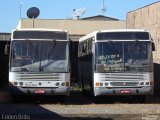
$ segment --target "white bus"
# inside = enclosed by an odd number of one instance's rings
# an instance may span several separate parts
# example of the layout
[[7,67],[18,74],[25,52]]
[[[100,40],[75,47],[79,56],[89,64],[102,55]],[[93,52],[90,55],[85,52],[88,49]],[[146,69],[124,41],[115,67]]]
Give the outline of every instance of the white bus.
[[153,46],[153,42],[150,35],[148,31],[145,30],[122,29],[118,30],[107,30],[97,31],[89,34],[79,39],[79,46],[78,51],[79,63],[78,67],[79,71],[79,78],[81,82],[83,90],[90,91],[94,96],[109,95],[141,95],[141,96],[153,94],[154,87],[153,68],[153,59],[152,54]]
[[67,31],[50,29],[16,29],[12,31],[11,39],[10,54],[9,74],[10,92],[13,96],[24,95],[36,95],[34,94],[41,95],[69,95],[70,83],[70,70],[69,49],[70,43],[68,37]]

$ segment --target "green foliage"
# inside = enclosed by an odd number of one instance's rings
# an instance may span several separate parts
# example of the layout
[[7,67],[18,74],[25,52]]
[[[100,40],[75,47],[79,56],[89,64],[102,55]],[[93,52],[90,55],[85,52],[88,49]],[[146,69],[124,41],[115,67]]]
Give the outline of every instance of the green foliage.
[[74,93],[78,92],[82,92],[82,88],[79,86],[71,86],[70,91],[72,92],[76,92]]

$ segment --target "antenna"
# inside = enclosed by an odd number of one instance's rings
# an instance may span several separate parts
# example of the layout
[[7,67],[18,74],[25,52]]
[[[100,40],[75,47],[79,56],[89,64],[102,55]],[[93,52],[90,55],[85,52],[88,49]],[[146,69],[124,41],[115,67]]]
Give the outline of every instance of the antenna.
[[73,9],[73,13],[68,17],[66,18],[73,19],[78,19],[76,20],[80,19],[81,16],[85,13],[87,9],[85,8],[80,8],[78,9]]
[[22,5],[24,4],[22,0],[19,0],[19,10],[20,18],[21,20],[21,15]]
[[103,1],[102,6],[100,10],[102,15],[104,16],[104,15],[106,11],[106,7],[104,5],[104,0],[102,1],[102,3]]

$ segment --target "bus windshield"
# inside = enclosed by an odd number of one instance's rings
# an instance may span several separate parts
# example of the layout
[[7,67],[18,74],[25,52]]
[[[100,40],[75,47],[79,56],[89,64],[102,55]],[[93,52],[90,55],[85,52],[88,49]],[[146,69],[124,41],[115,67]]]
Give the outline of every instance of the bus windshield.
[[10,68],[12,72],[20,72],[24,71],[33,72],[68,72],[68,55],[69,53],[68,48],[68,44],[70,44],[66,41],[54,41],[56,40],[51,41],[47,41],[29,40],[13,40],[11,44],[11,55]]
[[109,42],[100,42],[96,43],[96,55],[95,59],[96,63],[96,72],[103,72],[101,73],[110,72],[148,72],[153,71],[152,68],[152,57],[151,42],[141,41],[134,41],[118,42],[113,41]]

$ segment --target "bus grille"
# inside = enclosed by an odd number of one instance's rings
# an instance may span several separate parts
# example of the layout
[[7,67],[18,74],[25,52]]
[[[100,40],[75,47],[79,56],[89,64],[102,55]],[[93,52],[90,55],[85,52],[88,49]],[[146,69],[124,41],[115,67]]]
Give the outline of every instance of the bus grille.
[[129,86],[127,87],[137,86],[139,82],[111,82],[109,83],[113,86]]
[[17,73],[16,75],[16,79],[19,80],[23,80],[21,81],[25,80],[34,81],[40,81],[38,80],[43,81],[61,81],[65,79],[65,78],[64,74],[54,73]]
[[101,73],[99,74],[98,75],[98,79],[102,81],[108,81],[112,87],[137,87],[139,85],[139,81],[144,81],[148,80],[148,74],[142,73]]
[[142,81],[147,80],[147,75],[146,74],[134,73],[103,73],[105,74],[102,73],[100,74],[99,75],[99,79],[103,81]]

